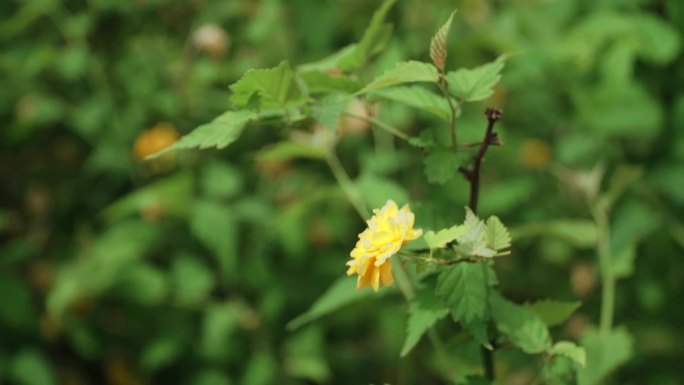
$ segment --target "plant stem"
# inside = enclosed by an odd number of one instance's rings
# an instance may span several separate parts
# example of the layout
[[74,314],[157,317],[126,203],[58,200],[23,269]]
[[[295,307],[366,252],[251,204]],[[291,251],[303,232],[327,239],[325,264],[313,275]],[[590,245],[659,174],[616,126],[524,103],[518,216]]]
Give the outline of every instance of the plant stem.
[[450,128],[451,144],[453,148],[457,148],[457,144],[456,121],[458,108],[454,103],[451,96],[448,92],[447,85],[446,81],[444,77],[443,71],[440,75],[440,79],[437,84],[442,94],[447,101],[450,109]]
[[[477,214],[478,198],[479,194],[481,165],[484,157],[489,146],[495,142],[496,136],[493,132],[494,124],[501,118],[502,112],[496,109],[488,108],[485,111],[488,122],[484,138],[477,153],[473,159],[473,164],[472,168],[463,171],[470,183],[470,199],[469,206],[473,213]],[[486,377],[489,381],[493,381],[495,378],[493,351],[481,346],[483,365]]]
[[376,126],[401,139],[408,142],[411,138],[407,135],[398,129],[381,121],[381,120],[371,117],[367,117],[359,115],[348,113],[344,113],[344,115],[356,119],[361,120]]
[[591,211],[597,226],[598,237],[596,249],[598,253],[601,272],[602,290],[602,299],[600,313],[600,323],[599,321],[600,332],[605,335],[609,333],[612,327],[614,315],[616,284],[616,280],[611,262],[610,247],[610,228],[608,214],[605,209],[597,208]]
[[355,209],[362,219],[368,218],[370,216],[370,212],[361,196],[349,176],[344,169],[339,159],[336,154],[334,149],[331,148],[327,151],[326,158],[327,163],[333,174],[336,180],[342,189],[349,201]]

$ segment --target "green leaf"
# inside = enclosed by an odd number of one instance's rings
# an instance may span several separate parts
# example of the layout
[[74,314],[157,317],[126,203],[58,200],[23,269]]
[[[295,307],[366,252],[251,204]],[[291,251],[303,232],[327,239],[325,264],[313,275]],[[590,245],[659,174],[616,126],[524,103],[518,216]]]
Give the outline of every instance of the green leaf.
[[12,383],[19,385],[53,385],[57,383],[53,370],[49,362],[39,351],[29,348],[25,348],[17,353],[13,358],[10,370],[11,378],[13,379]]
[[372,96],[375,96],[405,104],[406,106],[414,107],[432,114],[447,122],[450,117],[450,109],[447,101],[442,97],[428,90],[424,87],[414,85],[412,86],[400,86],[382,89],[372,92]]
[[618,328],[605,333],[595,329],[588,330],[583,336],[581,340],[581,344],[586,350],[586,367],[580,370],[577,377],[579,385],[594,385],[603,383],[604,378],[628,360],[633,355],[633,340],[629,333],[623,328]]
[[551,347],[551,338],[547,327],[541,318],[534,312],[526,307],[515,304],[505,299],[499,295],[490,295],[491,312],[498,330],[509,337],[510,341],[515,345],[519,347],[525,352],[531,354],[541,353]]
[[472,263],[467,263],[457,263],[442,270],[438,278],[436,289],[436,293],[445,300],[450,309],[452,315],[455,320],[467,324],[480,320],[484,320],[488,318],[488,305],[489,289],[487,277],[487,267],[484,262]]
[[230,343],[230,337],[238,328],[242,311],[242,306],[235,303],[217,303],[205,307],[200,344],[203,356],[210,359],[217,359],[226,354],[227,349]]
[[576,345],[574,342],[566,341],[559,341],[552,346],[549,350],[549,353],[556,355],[560,355],[568,358],[572,360],[583,367],[587,366],[586,365],[586,352],[584,348]]
[[338,130],[340,119],[342,115],[347,108],[351,100],[350,95],[340,94],[331,94],[325,96],[316,104],[311,109],[311,116],[317,121],[327,128],[337,133]]
[[447,314],[448,310],[440,298],[436,297],[432,290],[422,290],[411,302],[409,308],[409,316],[407,324],[406,337],[401,353],[402,357],[408,354],[420,340],[424,333]]
[[504,57],[502,56],[492,62],[472,69],[460,69],[448,72],[446,76],[449,92],[462,100],[467,102],[483,100],[489,97],[493,92],[493,88],[499,81],[501,77],[500,73],[504,66]]
[[203,168],[199,182],[203,192],[209,197],[219,199],[229,199],[238,196],[242,191],[244,186],[243,175],[239,169],[226,162],[212,161]]
[[190,218],[190,228],[192,232],[212,253],[217,260],[222,273],[227,277],[234,277],[238,272],[237,266],[238,256],[238,227],[232,211],[227,207],[223,205],[209,201],[200,201],[196,203]]
[[365,171],[355,182],[356,187],[370,207],[381,207],[390,199],[394,200],[397,204],[402,205],[410,201],[408,193],[405,188],[391,178],[381,177]]
[[545,299],[547,300],[540,300],[526,306],[539,316],[548,327],[555,326],[562,324],[575,311],[583,304],[579,301],[565,301],[551,300]]
[[168,366],[183,354],[183,347],[181,342],[179,339],[167,336],[155,340],[148,344],[146,346],[140,358],[140,365],[142,369],[148,372],[153,372]]
[[280,160],[305,159],[311,159],[324,160],[326,156],[325,152],[319,147],[303,143],[288,141],[282,141],[269,146],[259,152],[259,158],[267,160]]
[[427,82],[436,83],[438,79],[438,71],[432,64],[416,61],[409,61],[396,63],[395,67],[387,70],[380,76],[376,78],[364,88],[356,93],[357,95],[376,91],[381,89],[406,83],[423,82]]
[[454,152],[444,148],[436,148],[427,155],[424,160],[425,168],[425,173],[429,182],[435,184],[443,184],[449,181],[458,173],[458,169],[460,162],[460,156]]
[[200,126],[196,128],[190,133],[184,136],[177,142],[173,145],[163,150],[152,155],[147,158],[154,158],[172,151],[186,149],[205,149],[212,148],[223,149],[238,139],[244,129],[246,124],[257,117],[255,113],[250,111],[241,110],[237,111],[226,111],[211,122]]
[[507,229],[503,224],[498,217],[492,216],[488,218],[486,225],[485,238],[488,246],[496,251],[500,251],[507,248],[511,247],[511,238],[509,233]]
[[182,306],[190,306],[200,304],[204,302],[208,299],[215,284],[215,279],[213,271],[203,263],[201,259],[193,256],[180,255],[174,258],[171,273],[171,277],[173,284],[175,302]]
[[560,220],[548,222],[541,222],[517,227],[511,230],[513,239],[517,239],[534,236],[545,237],[556,237],[562,239],[575,246],[581,248],[588,248],[596,246],[597,236],[596,224],[592,220],[569,219],[564,220]]
[[430,56],[437,68],[443,71],[445,67],[447,55],[447,46],[448,34],[456,11],[454,10],[450,15],[448,19],[445,23],[436,33],[433,37],[430,44]]
[[469,207],[466,207],[466,217],[463,225],[468,229],[457,238],[458,244],[453,247],[460,254],[469,257],[475,256],[489,258],[496,256],[496,250],[489,247],[486,238],[486,227],[484,222],[475,215]]
[[362,84],[358,81],[345,76],[334,76],[318,71],[309,71],[301,74],[300,76],[307,86],[308,90],[311,94],[324,93],[348,93],[350,94],[356,92],[362,88]]
[[385,23],[385,19],[389,11],[397,1],[395,0],[385,0],[378,10],[375,11],[368,26],[361,39],[348,54],[341,56],[336,64],[343,70],[351,70],[361,68],[367,61],[371,55],[376,54],[384,49],[391,35],[392,29],[391,24]]
[[465,225],[456,225],[450,228],[441,230],[436,233],[433,231],[427,231],[424,236],[425,240],[427,244],[430,249],[444,248],[449,243],[455,240],[460,236],[465,233],[468,229]]
[[[294,330],[314,320],[333,312],[342,307],[357,301],[371,296],[375,296],[374,292],[370,290],[356,290],[356,277],[344,277],[339,279],[313,304],[309,310],[289,322],[286,326],[288,330]],[[379,293],[383,293],[388,291],[388,289],[380,289]]]
[[320,328],[312,326],[293,334],[286,342],[284,348],[285,353],[284,356],[283,368],[288,376],[311,381],[318,383],[322,383],[328,380],[331,374],[324,350],[325,345],[325,336],[323,330]]
[[266,69],[255,69],[247,71],[244,76],[229,88],[233,93],[229,100],[238,108],[245,108],[257,98],[258,102],[258,109],[281,108],[286,108],[304,101],[300,93],[294,80],[294,73],[290,68],[287,62],[283,61],[277,67]]

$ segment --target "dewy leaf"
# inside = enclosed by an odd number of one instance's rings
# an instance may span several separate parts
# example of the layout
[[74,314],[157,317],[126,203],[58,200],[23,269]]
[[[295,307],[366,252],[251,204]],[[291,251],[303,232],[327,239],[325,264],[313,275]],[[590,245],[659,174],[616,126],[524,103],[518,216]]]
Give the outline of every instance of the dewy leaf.
[[575,311],[581,306],[581,301],[566,301],[550,300],[540,300],[526,306],[538,315],[544,322],[549,327],[562,324]]
[[457,171],[460,161],[460,157],[452,151],[442,148],[436,148],[427,155],[424,160],[425,168],[425,173],[429,182],[435,184],[444,184],[453,178]]
[[377,77],[363,89],[357,92],[357,95],[372,92],[384,88],[398,85],[406,83],[423,82],[429,82],[436,83],[438,79],[438,71],[432,64],[417,61],[397,62],[395,67],[387,70],[381,75]]
[[528,308],[513,303],[505,299],[499,295],[490,295],[491,312],[498,330],[509,337],[510,341],[527,353],[532,354],[540,353],[548,349],[551,345],[551,338],[547,327],[539,316]]
[[451,311],[453,318],[457,321],[468,324],[480,320],[484,320],[488,318],[488,305],[489,289],[487,275],[487,267],[484,262],[472,263],[464,263],[466,262],[453,265],[443,269],[438,278],[436,289],[436,293],[445,300]]
[[457,225],[450,228],[441,230],[436,233],[433,231],[429,231],[425,233],[424,238],[427,244],[430,249],[444,248],[449,243],[457,239],[457,238],[468,230],[467,226],[461,225]]
[[437,32],[431,40],[430,49],[430,56],[437,68],[443,71],[445,67],[447,55],[447,45],[448,35],[452,22],[453,17],[456,12],[455,9],[450,15],[448,19],[442,27]]
[[294,80],[294,74],[287,62],[283,61],[277,67],[266,69],[255,69],[247,71],[244,76],[229,88],[233,93],[229,100],[236,106],[240,108],[245,108],[258,97],[258,109],[279,108],[285,108],[297,103],[304,101]]
[[587,366],[586,365],[586,352],[584,348],[576,345],[574,342],[566,341],[559,341],[550,348],[549,353],[556,355],[560,355],[568,358],[572,360],[583,367]]
[[400,86],[382,89],[373,92],[371,96],[376,96],[398,102],[430,113],[435,115],[444,121],[448,121],[450,116],[450,111],[448,103],[444,98],[428,90],[424,87],[415,85],[411,86]]
[[488,246],[496,251],[500,251],[507,248],[511,246],[511,238],[509,233],[507,229],[503,224],[498,217],[492,216],[488,218],[486,225],[485,238]]
[[580,341],[582,345],[586,350],[586,367],[580,370],[577,377],[579,385],[594,385],[603,383],[604,378],[614,370],[629,359],[633,352],[633,339],[624,328],[619,328],[606,333],[602,333],[596,329],[591,329],[586,332]]
[[151,157],[157,157],[171,151],[185,149],[191,149],[196,148],[200,149],[215,148],[220,149],[224,148],[235,141],[240,135],[249,121],[256,118],[256,114],[254,112],[243,110],[225,112],[211,122],[198,127],[190,133],[184,136],[177,142],[173,145],[163,150],[152,155]]
[[490,63],[471,69],[460,69],[447,73],[446,78],[448,85],[449,92],[466,102],[482,100],[492,95],[494,86],[498,83],[501,77],[500,73],[504,66],[504,58],[503,56]]
[[336,132],[338,129],[340,119],[343,113],[347,108],[351,99],[350,95],[340,94],[331,94],[324,97],[316,104],[311,108],[311,116],[317,121],[327,128]]
[[448,309],[446,309],[443,302],[430,290],[423,290],[414,298],[410,304],[406,338],[401,353],[402,357],[408,354],[419,341],[425,332],[448,313]]

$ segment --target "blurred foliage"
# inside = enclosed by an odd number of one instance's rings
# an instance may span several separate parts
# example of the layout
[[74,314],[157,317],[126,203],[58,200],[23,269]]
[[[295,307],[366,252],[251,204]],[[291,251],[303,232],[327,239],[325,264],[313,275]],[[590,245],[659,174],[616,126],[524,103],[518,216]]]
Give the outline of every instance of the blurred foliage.
[[[343,274],[345,261],[363,225],[317,153],[295,140],[268,146],[285,136],[326,143],[331,132],[304,126],[294,133],[277,124],[248,127],[228,150],[170,154],[148,161],[141,159],[224,112],[237,97],[227,88],[249,69],[275,67],[286,58],[293,67],[321,59],[360,38],[379,1],[234,0],[224,1],[7,0],[0,4],[0,115],[5,123],[0,133],[0,382],[27,385],[78,384],[162,384],[443,383],[432,348],[422,342],[397,366],[405,335],[406,306],[394,290],[354,292],[344,281],[328,290],[348,294],[344,307],[314,301]],[[583,343],[588,364],[607,346],[616,353],[579,375],[580,383],[591,385],[613,371],[606,384],[680,383],[684,311],[678,305],[684,282],[684,223],[684,57],[682,53],[684,6],[679,0],[432,1],[400,0],[387,16],[395,28],[388,46],[361,75],[366,81],[403,59],[429,60],[430,37],[456,7],[446,66],[471,68],[509,53],[501,84],[479,104],[464,108],[458,125],[463,141],[478,141],[485,125],[480,113],[486,104],[505,110],[500,133],[505,145],[487,155],[479,212],[501,216],[516,241],[511,255],[496,266],[502,290],[520,302],[559,298],[583,303],[565,326],[554,330],[554,336]],[[341,119],[337,152],[369,207],[379,207],[387,198],[412,203],[420,227],[437,230],[460,218],[469,192],[463,180],[446,178],[438,171],[425,177],[420,149],[396,151],[393,138],[356,119]],[[605,336],[596,332],[601,295],[597,277],[600,266],[594,251],[597,229],[585,200],[600,195],[610,209],[610,248],[619,274],[615,322],[624,326]],[[434,138],[415,138],[418,144],[443,137],[440,105],[429,116],[389,102],[376,108],[378,116],[411,134],[433,127]],[[480,371],[478,344],[462,341],[446,324],[437,324],[460,380]],[[535,373],[521,365],[529,357],[504,349],[496,354],[502,383],[532,383]],[[572,346],[560,346],[544,373],[551,384],[574,359]],[[343,107],[361,115],[367,107],[353,103]],[[428,178],[445,183],[428,187]]]

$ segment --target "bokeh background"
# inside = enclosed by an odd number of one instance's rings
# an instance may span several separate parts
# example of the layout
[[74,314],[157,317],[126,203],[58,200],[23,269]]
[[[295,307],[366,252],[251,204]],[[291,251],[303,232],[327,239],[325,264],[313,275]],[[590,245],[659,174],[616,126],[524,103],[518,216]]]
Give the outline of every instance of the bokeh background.
[[[290,384],[442,384],[429,344],[421,344],[409,357],[399,360],[407,311],[399,294],[367,298],[292,331],[285,324],[303,312],[344,272],[344,264],[363,224],[345,198],[325,164],[263,149],[291,133],[276,124],[252,128],[224,151],[186,152],[148,161],[141,159],[229,108],[229,85],[251,68],[276,66],[284,58],[294,66],[322,58],[361,37],[378,0],[131,0],[3,0],[0,9],[0,383],[23,385],[142,384],[241,385]],[[641,176],[618,202],[611,219],[614,252],[631,251],[617,289],[616,324],[626,326],[634,340],[633,355],[606,384],[680,384],[683,378],[684,206],[684,3],[678,0],[478,0],[438,1],[400,0],[388,17],[396,25],[392,42],[361,75],[367,79],[400,59],[428,60],[429,39],[454,8],[459,8],[450,34],[448,67],[473,67],[504,53],[512,53],[495,94],[480,106],[468,107],[458,125],[465,138],[479,138],[484,127],[481,111],[487,105],[505,110],[500,132],[506,146],[491,149],[485,165],[480,213],[499,215],[517,234],[512,256],[497,267],[503,292],[520,302],[550,297],[584,302],[578,312],[554,333],[576,340],[598,319],[600,293],[591,222],[585,199],[600,183],[588,170],[640,169]],[[356,121],[342,121],[337,151],[356,185],[374,208],[389,197],[412,203],[421,224],[460,222],[468,186],[458,177],[442,186],[429,186],[422,172],[422,154]],[[413,134],[437,122],[405,108],[382,104],[378,116]],[[461,375],[479,370],[479,354],[474,344],[450,337],[448,324],[442,334]],[[503,352],[497,355],[501,383],[528,384],[535,380],[535,366],[518,365],[521,357]],[[350,105],[353,111],[365,113],[362,105]]]

